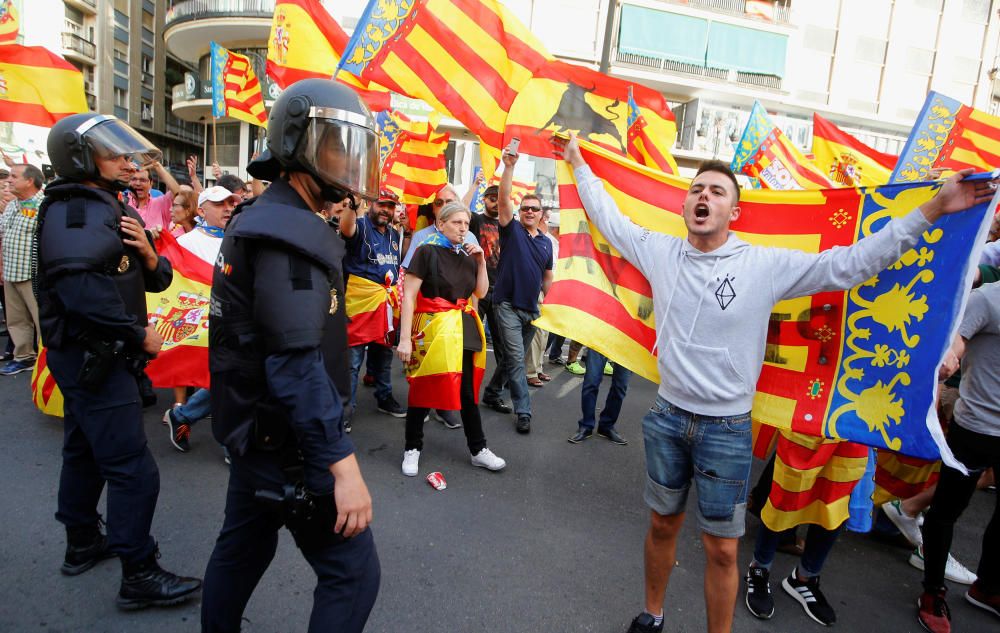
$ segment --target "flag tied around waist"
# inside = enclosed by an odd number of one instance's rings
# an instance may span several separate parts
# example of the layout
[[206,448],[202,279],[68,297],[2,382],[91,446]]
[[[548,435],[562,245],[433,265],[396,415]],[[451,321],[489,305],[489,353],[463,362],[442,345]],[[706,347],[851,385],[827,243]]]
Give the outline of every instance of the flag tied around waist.
[[147,374],[157,388],[177,386],[209,387],[208,342],[209,304],[213,270],[212,266],[178,244],[175,238],[167,231],[161,231],[156,243],[158,253],[170,260],[173,270],[173,278],[169,287],[161,293],[146,293],[146,299],[149,321],[163,338],[163,345],[157,357],[150,362],[146,369]]
[[[753,418],[757,422],[814,436],[841,439],[924,458],[949,457],[933,406],[940,360],[952,340],[973,278],[980,245],[984,239],[995,200],[940,219],[899,261],[868,281],[845,292],[825,292],[776,304],[769,321],[766,354],[753,406]],[[560,257],[555,267],[555,280],[535,324],[548,331],[569,336],[658,384],[659,380],[654,349],[656,338],[651,289],[646,279],[588,223],[569,165],[561,161],[557,168],[561,206]],[[849,245],[881,228],[890,218],[904,215],[933,196],[941,183],[918,183],[856,189],[848,188],[813,191],[743,191],[742,213],[731,229],[751,245],[794,248],[809,252]],[[585,159],[620,208],[637,225],[684,239],[686,232],[681,212],[688,182],[639,165],[589,143],[580,143]]]

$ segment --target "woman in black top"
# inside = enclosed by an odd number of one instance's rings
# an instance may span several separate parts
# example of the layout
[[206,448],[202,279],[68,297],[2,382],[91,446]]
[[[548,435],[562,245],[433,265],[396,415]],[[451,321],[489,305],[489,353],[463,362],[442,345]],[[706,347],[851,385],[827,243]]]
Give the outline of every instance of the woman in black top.
[[479,246],[463,243],[469,229],[470,211],[460,203],[452,202],[445,205],[439,213],[436,223],[437,232],[417,247],[405,277],[400,329],[401,338],[397,348],[397,355],[406,367],[410,385],[406,423],[406,441],[402,466],[403,475],[415,476],[418,471],[420,453],[423,447],[423,422],[429,409],[460,410],[473,465],[496,471],[504,468],[506,462],[487,448],[478,406],[479,390],[485,368],[485,340],[481,323],[470,296],[483,297],[489,289],[483,250]]

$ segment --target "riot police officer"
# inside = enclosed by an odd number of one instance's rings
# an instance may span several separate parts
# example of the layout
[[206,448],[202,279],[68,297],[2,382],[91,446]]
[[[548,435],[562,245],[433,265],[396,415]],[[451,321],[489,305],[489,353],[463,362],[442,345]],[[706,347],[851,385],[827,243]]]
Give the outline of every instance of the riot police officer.
[[343,311],[342,242],[317,214],[325,202],[351,197],[353,207],[378,195],[378,145],[372,115],[352,90],[331,80],[309,79],[294,83],[275,102],[269,116],[267,152],[252,168],[253,177],[272,181],[265,193],[238,208],[227,228],[214,273],[209,327],[213,428],[217,440],[227,445],[232,461],[224,522],[206,571],[202,607],[203,632],[238,632],[244,607],[275,554],[280,526],[285,525],[318,578],[308,631],[362,631],[379,590],[380,567],[371,531],[371,500],[343,424],[343,402],[324,364],[325,332],[331,314]]
[[[66,526],[68,543],[62,573],[77,576],[102,560],[117,555],[121,561],[123,574],[117,604],[125,610],[181,602],[200,588],[200,580],[175,575],[160,568],[156,543],[149,533],[159,490],[159,470],[148,448],[143,426],[141,402],[137,381],[147,359],[157,354],[163,339],[147,321],[145,291],[162,292],[170,283],[173,271],[166,259],[157,256],[138,214],[116,197],[128,184],[131,159],[143,165],[159,157],[159,151],[125,123],[112,116],[86,113],[63,118],[51,129],[48,139],[48,152],[58,179],[48,186],[40,210],[37,240],[37,288],[42,339],[47,348],[47,363],[64,397],[64,449],[56,518]],[[101,532],[97,504],[107,484],[107,537]]]

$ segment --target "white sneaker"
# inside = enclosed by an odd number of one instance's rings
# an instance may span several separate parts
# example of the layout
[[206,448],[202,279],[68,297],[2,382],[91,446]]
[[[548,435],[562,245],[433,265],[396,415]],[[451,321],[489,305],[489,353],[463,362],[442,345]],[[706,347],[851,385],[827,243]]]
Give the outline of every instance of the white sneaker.
[[404,452],[402,464],[402,472],[404,475],[412,477],[417,475],[419,465],[420,451],[416,449],[412,449]]
[[882,505],[881,508],[886,515],[914,547],[919,547],[922,543],[922,535],[919,524],[918,518],[909,516],[903,511],[900,500],[893,500]]
[[471,457],[471,463],[475,466],[482,467],[492,471],[498,471],[506,467],[506,461],[496,455],[488,448],[483,448],[480,452]]
[[[945,578],[953,582],[965,585],[971,585],[975,582],[977,578],[976,574],[972,572],[955,559],[949,553],[946,565]],[[922,571],[924,570],[924,560],[922,546],[912,552],[908,562],[914,567]]]

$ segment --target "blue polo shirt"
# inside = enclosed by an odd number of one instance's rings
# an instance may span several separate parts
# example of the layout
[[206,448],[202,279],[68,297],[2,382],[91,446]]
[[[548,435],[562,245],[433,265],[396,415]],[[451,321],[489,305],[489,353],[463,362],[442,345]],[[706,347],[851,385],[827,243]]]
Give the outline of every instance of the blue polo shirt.
[[553,252],[550,240],[539,231],[533,238],[517,219],[512,219],[507,225],[500,227],[500,257],[494,290],[494,303],[510,302],[513,307],[530,312],[538,312],[538,300],[544,271],[553,269]]
[[343,263],[345,274],[354,275],[384,285],[388,274],[390,285],[396,285],[399,275],[401,239],[399,232],[391,227],[387,227],[384,233],[377,230],[366,215],[358,218],[354,236],[345,239],[346,253]]

